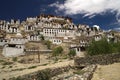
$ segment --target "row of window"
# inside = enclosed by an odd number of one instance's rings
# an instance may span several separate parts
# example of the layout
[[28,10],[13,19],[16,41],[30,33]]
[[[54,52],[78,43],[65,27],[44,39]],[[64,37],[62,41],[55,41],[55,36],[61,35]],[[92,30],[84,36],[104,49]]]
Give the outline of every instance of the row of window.
[[[66,32],[66,30],[59,30],[53,29],[55,30],[51,29],[45,29],[45,32]],[[70,31],[69,30],[69,32],[70,32]]]
[[7,42],[7,40],[0,40],[0,42]]
[[54,42],[61,42],[61,40],[54,40]]
[[25,39],[20,39],[12,38],[11,41],[21,41]]

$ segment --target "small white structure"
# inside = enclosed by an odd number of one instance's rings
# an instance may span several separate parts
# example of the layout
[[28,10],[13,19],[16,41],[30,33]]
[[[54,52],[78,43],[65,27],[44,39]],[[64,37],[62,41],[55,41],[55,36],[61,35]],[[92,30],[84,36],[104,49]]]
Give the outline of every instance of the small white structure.
[[94,38],[95,41],[98,41],[102,39],[102,35],[95,35]]
[[70,47],[70,50],[75,50],[76,54],[76,56],[83,57],[84,57],[84,55],[85,47],[83,47],[75,45],[75,46]]
[[26,25],[25,27],[25,31],[34,31],[34,26],[30,25]]
[[24,47],[25,49],[24,45],[26,41],[26,38],[23,38],[21,34],[19,33],[17,33],[16,36],[12,37],[10,37],[9,42],[9,43],[5,45],[3,49],[3,53],[2,54],[6,57],[11,57],[15,56],[24,55]]
[[39,35],[35,34],[30,35],[30,33],[27,37],[28,41],[40,41],[40,39]]
[[9,42],[7,41],[9,40],[2,38],[0,38],[0,46],[2,46],[2,47]]
[[54,38],[49,41],[52,41],[53,44],[57,44],[58,45],[62,43],[63,42],[62,39],[61,40],[58,36],[57,38]]

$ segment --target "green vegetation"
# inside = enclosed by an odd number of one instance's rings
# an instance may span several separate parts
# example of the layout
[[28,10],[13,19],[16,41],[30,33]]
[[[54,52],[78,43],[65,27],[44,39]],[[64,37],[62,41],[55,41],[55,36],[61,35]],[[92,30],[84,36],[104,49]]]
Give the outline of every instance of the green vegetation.
[[21,78],[22,77],[16,77],[18,78],[14,77],[9,79],[10,80],[26,80]]
[[51,74],[50,73],[50,69],[46,69],[41,71],[37,74],[37,80],[50,80]]
[[89,55],[93,55],[106,54],[118,53],[119,52],[120,54],[120,42],[116,43],[112,42],[109,42],[105,39],[103,39],[99,41],[93,41],[87,49],[88,56]]
[[64,49],[60,46],[53,49],[53,56],[57,56],[61,54],[62,54],[63,50]]
[[49,64],[47,63],[43,64],[40,66],[45,66]]
[[0,63],[5,62],[4,60],[0,60]]
[[17,69],[13,69],[12,71],[21,71],[26,69],[28,68],[21,68]]
[[6,62],[2,63],[2,65],[10,65],[14,63],[12,62]]
[[42,34],[40,37],[41,40],[44,40],[44,36]]
[[7,66],[4,66],[0,69],[3,69]]
[[74,50],[70,50],[68,54],[70,58],[71,57],[74,57],[76,55],[76,51]]
[[12,68],[14,66],[10,66],[7,68]]
[[13,57],[12,60],[12,61],[16,62],[17,61],[17,57]]
[[80,70],[76,70],[76,71],[72,73],[80,75],[85,73],[85,71]]
[[32,67],[28,67],[28,69],[32,69],[38,67],[36,66],[30,66]]
[[51,42],[47,40],[48,41],[43,42],[45,43],[46,46],[47,44],[47,48],[50,49],[51,47]]

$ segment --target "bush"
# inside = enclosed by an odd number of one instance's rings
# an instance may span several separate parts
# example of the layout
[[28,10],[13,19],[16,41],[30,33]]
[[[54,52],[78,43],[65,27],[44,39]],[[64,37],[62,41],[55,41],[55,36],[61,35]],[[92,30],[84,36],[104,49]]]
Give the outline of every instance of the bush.
[[120,42],[116,42],[118,43],[114,43],[112,44],[113,48],[113,52],[116,53],[120,53]]
[[30,66],[32,67],[28,67],[28,69],[32,69],[38,67],[36,66]]
[[44,36],[42,35],[40,36],[41,40],[44,40]]
[[60,46],[53,49],[53,56],[55,56],[59,55],[63,52],[63,48]]
[[37,74],[37,80],[50,80],[50,76],[51,78],[50,74],[51,75],[50,73],[50,69],[46,69],[41,71]]
[[12,68],[14,66],[9,66],[9,68]]
[[6,62],[2,63],[2,65],[10,65],[14,63],[12,62]]
[[13,61],[17,62],[15,61],[17,61],[17,57],[13,57],[12,60]]
[[76,51],[74,50],[69,50],[71,51],[67,54],[71,57],[74,57],[76,55]]
[[47,48],[50,49],[51,47],[51,42],[47,40],[46,42],[45,40],[45,45],[47,45]]
[[109,44],[106,39],[103,39],[99,41],[93,41],[87,49],[87,53],[90,55],[95,55],[104,54],[108,54],[113,53],[113,48],[110,42]]

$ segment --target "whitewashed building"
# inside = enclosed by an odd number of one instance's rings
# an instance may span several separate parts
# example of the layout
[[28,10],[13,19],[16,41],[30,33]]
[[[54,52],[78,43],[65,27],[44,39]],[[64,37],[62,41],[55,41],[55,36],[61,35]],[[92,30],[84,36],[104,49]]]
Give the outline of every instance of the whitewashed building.
[[2,46],[2,47],[8,43],[8,40],[2,37],[0,37],[0,46]]
[[45,40],[49,40],[53,42],[54,43],[58,42],[59,45],[60,43],[70,41],[68,40],[72,39],[70,40],[75,39],[75,31],[73,30],[57,29],[58,28],[44,28],[43,31],[43,35],[45,38]]
[[95,41],[98,41],[102,39],[102,35],[98,34],[99,35],[95,35],[94,38]]
[[36,34],[31,34],[30,36],[30,33],[27,37],[28,41],[40,41],[40,36]]
[[5,45],[3,49],[3,53],[2,54],[6,57],[11,57],[15,56],[24,55],[24,50],[25,46],[23,45],[27,42],[26,38],[25,38],[19,33],[17,33],[16,36],[12,37],[9,38],[9,42],[6,44]]

